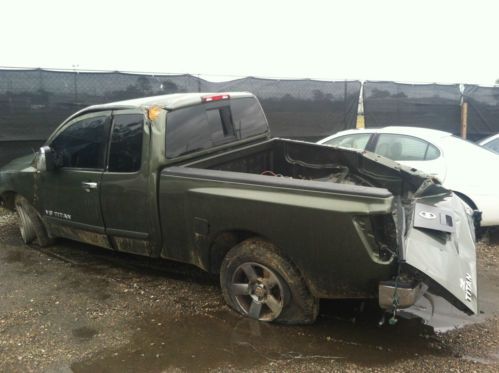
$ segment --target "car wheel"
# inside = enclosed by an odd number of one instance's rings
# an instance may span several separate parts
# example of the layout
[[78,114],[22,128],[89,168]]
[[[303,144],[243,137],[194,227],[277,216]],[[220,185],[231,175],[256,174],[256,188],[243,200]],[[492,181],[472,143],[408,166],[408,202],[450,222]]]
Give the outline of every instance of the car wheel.
[[22,239],[25,244],[28,244],[32,242],[36,239],[38,243],[41,247],[47,246],[53,243],[53,238],[49,237],[46,229],[33,206],[32,207],[24,197],[18,195],[15,199],[15,206],[19,219],[19,226]]
[[263,240],[254,238],[246,240],[237,245],[229,251],[222,262],[220,278],[223,295],[227,303],[234,309],[245,316],[262,321],[273,321],[291,324],[303,324],[315,322],[318,312],[318,299],[312,296],[296,268],[279,254],[279,250],[272,244]]
[[24,243],[28,244],[32,242],[36,238],[36,234],[31,219],[28,214],[20,200],[16,199],[16,203],[15,205],[19,220],[19,227],[22,239],[23,239]]

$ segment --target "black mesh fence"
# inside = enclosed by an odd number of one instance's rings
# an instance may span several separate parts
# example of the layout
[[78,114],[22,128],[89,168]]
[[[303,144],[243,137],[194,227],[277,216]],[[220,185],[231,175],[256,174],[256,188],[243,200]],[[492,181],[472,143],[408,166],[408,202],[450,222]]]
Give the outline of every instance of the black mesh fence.
[[36,151],[44,144],[44,140],[0,140],[0,167],[12,159],[26,155]]
[[419,84],[404,84],[392,82],[384,82],[366,81],[363,87],[363,98],[365,127],[381,127],[393,125],[402,126],[415,126],[443,130],[456,134],[460,134],[460,122],[461,110],[460,106],[461,96],[459,85]]
[[[361,83],[356,81],[275,80],[249,77],[225,82],[210,82],[191,75],[149,75],[114,72],[86,72],[0,69],[0,166],[9,160],[38,148],[58,124],[74,112],[89,105],[147,96],[172,93],[197,92],[249,91],[257,95],[268,117],[273,136],[314,141],[338,131],[355,127]],[[363,86],[363,106],[366,127],[381,127],[391,125],[424,127],[444,130],[459,135],[461,127],[461,92],[458,84],[451,85],[429,84],[406,84],[391,82],[366,81]],[[499,132],[499,87],[491,88],[465,85],[463,95],[468,105],[468,138],[474,140]]]
[[343,81],[331,82],[308,80],[278,80],[251,78],[246,78],[227,82],[211,84],[214,91],[234,91],[243,90],[252,92],[258,97],[268,118],[272,132],[274,136],[314,141],[345,129],[355,128],[361,84],[359,81]]
[[479,139],[499,132],[499,87],[481,87],[474,85],[465,85],[463,94],[465,100],[468,104],[468,133],[470,138]]
[[59,72],[40,70],[0,70],[0,126],[2,130],[0,134],[0,140],[13,140],[44,139],[67,117],[76,111],[89,105],[159,94],[199,91],[201,81],[195,77],[187,75],[158,77],[118,73],[85,73]]
[[35,70],[0,70],[0,165],[22,153],[29,152],[32,148],[36,149],[61,122],[72,113],[89,105],[140,97],[172,93],[198,92],[249,91],[258,96],[268,117],[273,136],[312,140],[318,139],[341,130],[355,127],[361,82],[357,81],[340,81],[334,82],[307,80],[279,80],[247,78],[224,82],[210,82],[191,75],[146,75],[115,72],[111,73],[52,71],[37,69]]

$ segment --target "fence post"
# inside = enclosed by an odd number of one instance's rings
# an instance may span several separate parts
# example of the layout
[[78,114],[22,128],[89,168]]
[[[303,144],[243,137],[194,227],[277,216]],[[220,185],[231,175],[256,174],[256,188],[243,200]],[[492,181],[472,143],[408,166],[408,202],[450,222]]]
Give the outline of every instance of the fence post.
[[364,82],[361,82],[361,85],[359,93],[359,100],[357,113],[356,128],[365,128],[364,104],[363,99],[364,86]]
[[464,101],[463,101],[461,105],[461,137],[466,140],[467,138],[468,117],[468,103]]
[[343,123],[343,127],[344,129],[348,129],[347,124],[347,82],[345,79],[344,84],[344,104]]

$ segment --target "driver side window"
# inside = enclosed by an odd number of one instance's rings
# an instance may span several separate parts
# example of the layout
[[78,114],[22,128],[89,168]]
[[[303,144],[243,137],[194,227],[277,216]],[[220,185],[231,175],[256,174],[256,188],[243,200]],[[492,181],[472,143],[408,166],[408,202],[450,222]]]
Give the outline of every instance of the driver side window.
[[72,168],[95,169],[104,169],[104,165],[108,132],[108,116],[93,116],[93,117],[73,122],[54,139],[50,145],[62,162],[62,167]]

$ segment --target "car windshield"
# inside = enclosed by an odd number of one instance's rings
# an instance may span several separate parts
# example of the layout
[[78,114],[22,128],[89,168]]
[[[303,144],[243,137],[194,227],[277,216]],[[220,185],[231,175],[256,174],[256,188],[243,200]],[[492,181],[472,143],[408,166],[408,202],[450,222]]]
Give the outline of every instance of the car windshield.
[[499,153],[499,135],[496,135],[485,138],[478,143],[483,147],[492,151],[496,153]]
[[477,149],[481,149],[495,155],[499,154],[493,151],[493,150],[488,148],[484,146],[481,146],[469,140],[465,140],[457,136],[453,135],[446,138],[453,143],[458,144],[456,145],[463,144],[467,144],[472,146],[476,148]]

